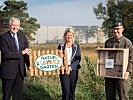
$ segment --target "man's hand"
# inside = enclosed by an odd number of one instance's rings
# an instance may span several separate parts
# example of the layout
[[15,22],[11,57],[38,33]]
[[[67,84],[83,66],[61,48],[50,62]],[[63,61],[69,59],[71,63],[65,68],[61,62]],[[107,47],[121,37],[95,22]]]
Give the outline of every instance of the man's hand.
[[31,53],[31,49],[27,48],[23,50],[22,53],[22,54],[26,54],[30,55]]
[[126,72],[124,75],[124,79],[127,80],[129,76],[129,72]]

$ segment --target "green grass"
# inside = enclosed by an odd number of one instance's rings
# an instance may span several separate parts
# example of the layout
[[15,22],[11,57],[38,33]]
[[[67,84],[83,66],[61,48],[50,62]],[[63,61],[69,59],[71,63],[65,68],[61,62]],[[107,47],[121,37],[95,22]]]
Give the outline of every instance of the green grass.
[[[98,47],[94,45],[94,47],[90,48],[89,47],[93,45],[89,44],[80,44],[81,46],[82,57],[81,64],[81,68],[79,71],[79,77],[76,89],[76,96],[75,100],[105,100],[104,83],[104,79],[102,78],[100,78],[95,75],[96,59],[96,55],[95,48]],[[58,75],[52,76],[35,76],[31,77],[28,71],[28,75],[25,79],[24,92],[24,100],[61,100],[61,87],[59,77]],[[35,49],[40,50],[38,49],[44,50],[51,49],[55,49],[57,48],[57,44],[51,44],[49,45],[45,44],[43,45],[38,45],[30,46],[31,48],[35,50]],[[130,100],[132,100],[133,98],[133,89],[131,89],[130,96]],[[2,94],[1,87],[1,80],[0,83],[0,100],[2,100],[1,98]],[[88,62],[87,60],[88,58]]]

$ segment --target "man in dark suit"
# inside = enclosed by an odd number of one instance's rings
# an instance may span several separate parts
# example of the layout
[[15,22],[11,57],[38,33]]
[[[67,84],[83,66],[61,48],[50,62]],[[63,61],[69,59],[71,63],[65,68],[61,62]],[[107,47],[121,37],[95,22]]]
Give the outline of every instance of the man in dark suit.
[[10,100],[12,94],[12,100],[23,100],[23,86],[24,78],[26,75],[26,69],[25,64],[29,70],[29,56],[32,50],[28,49],[28,42],[24,34],[18,32],[20,27],[20,20],[18,18],[12,17],[11,16],[9,23],[9,31],[4,34],[3,33],[0,37],[0,42],[1,58],[0,75],[2,82],[2,91],[3,95],[2,99],[5,100]]

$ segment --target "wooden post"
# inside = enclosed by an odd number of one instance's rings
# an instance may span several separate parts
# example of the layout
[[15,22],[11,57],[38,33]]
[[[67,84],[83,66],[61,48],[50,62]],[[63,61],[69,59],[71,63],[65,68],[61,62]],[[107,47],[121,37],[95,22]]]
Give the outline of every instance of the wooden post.
[[[62,50],[58,50],[58,53],[61,58],[64,59],[64,55]],[[61,73],[59,74],[64,74],[64,72],[65,68],[64,61],[61,67]]]
[[[55,75],[56,74],[56,70],[54,70],[53,72],[52,70],[52,75]],[[54,50],[51,50],[51,54],[55,54]]]
[[[62,66],[61,67],[57,69],[57,73],[59,76],[60,72]],[[55,54],[58,55],[62,58],[63,54],[61,57],[59,53],[58,54],[58,49],[57,51],[56,49]]]
[[[39,70],[39,75],[42,76],[43,74],[42,70]],[[41,55],[41,51],[39,49],[38,51],[37,54],[38,52],[38,57]]]
[[[33,50],[33,54],[34,62],[36,60],[37,56],[36,52],[37,53],[36,49],[34,52]],[[35,76],[38,75],[38,70],[35,66]]]
[[[48,50],[45,52],[48,54],[51,52]],[[51,72],[49,70],[48,75],[51,75]]]
[[31,53],[30,57],[29,55],[30,61],[30,68],[29,66],[30,70],[30,76],[34,76],[34,72],[33,61],[33,54]]
[[[42,50],[42,55],[45,54],[45,50]],[[48,72],[43,72],[44,75],[48,74],[46,73]]]

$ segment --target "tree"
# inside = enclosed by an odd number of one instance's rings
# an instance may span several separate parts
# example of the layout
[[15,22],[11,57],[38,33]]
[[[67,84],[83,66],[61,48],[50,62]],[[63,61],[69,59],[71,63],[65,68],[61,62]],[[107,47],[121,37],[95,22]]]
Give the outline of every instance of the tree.
[[0,6],[0,33],[3,32],[4,21],[3,20],[2,11],[1,10],[2,6]]
[[76,34],[79,34],[75,36],[78,41],[75,42],[82,42],[79,40],[84,39],[86,40],[86,43],[88,43],[88,39],[92,37],[95,37],[95,33],[96,33],[98,27],[96,26],[90,26],[92,27],[86,26],[72,26]]
[[37,19],[35,18],[30,17],[28,13],[26,12],[28,8],[26,3],[23,2],[25,1],[10,0],[6,0],[5,2],[4,0],[4,5],[0,7],[0,20],[2,20],[2,22],[3,22],[1,26],[3,26],[2,28],[2,32],[0,32],[1,34],[6,31],[8,30],[8,22],[10,18],[10,17],[15,16],[13,17],[18,17],[20,19],[21,23],[20,27],[20,31],[26,35],[28,39],[32,41],[33,40],[35,39],[32,36],[32,34],[35,35],[35,30],[36,32],[39,27],[40,29],[40,25],[38,24],[37,23]]
[[81,42],[81,39],[85,39],[87,44],[88,42],[88,37],[90,37],[89,32],[89,28],[91,27],[87,26],[73,26],[75,33],[79,34],[76,36],[74,37],[76,37],[78,41],[75,42]]
[[96,16],[96,18],[100,20],[103,19],[102,29],[103,27],[106,34],[107,35],[110,37],[111,35],[112,37],[112,33],[111,28],[112,24],[116,21],[121,21],[123,23],[125,31],[124,29],[124,35],[127,37],[133,42],[133,34],[132,36],[133,30],[133,1],[131,0],[108,0],[106,4],[106,6],[103,6],[102,2],[101,4],[100,2],[97,6],[97,8],[93,8],[93,10]]

